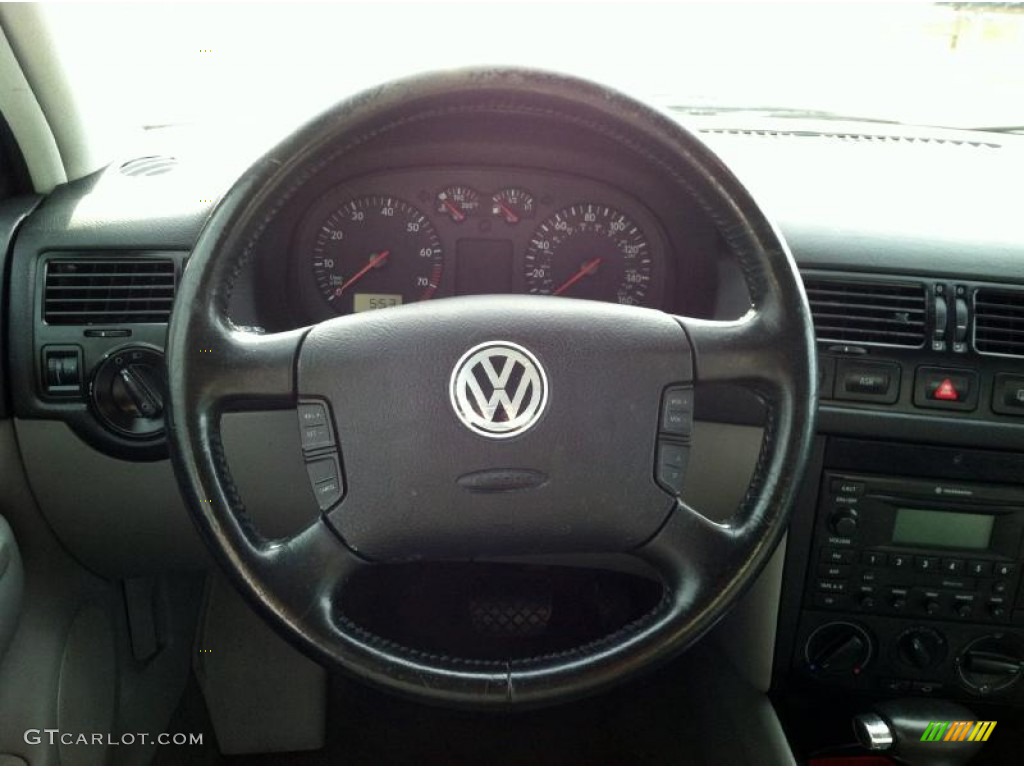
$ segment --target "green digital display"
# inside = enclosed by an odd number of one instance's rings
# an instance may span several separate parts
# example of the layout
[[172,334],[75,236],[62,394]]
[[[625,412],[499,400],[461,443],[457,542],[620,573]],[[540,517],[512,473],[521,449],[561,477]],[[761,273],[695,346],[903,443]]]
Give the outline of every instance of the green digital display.
[[973,514],[945,511],[899,508],[896,512],[892,541],[896,544],[982,550],[989,547],[995,518],[990,515]]

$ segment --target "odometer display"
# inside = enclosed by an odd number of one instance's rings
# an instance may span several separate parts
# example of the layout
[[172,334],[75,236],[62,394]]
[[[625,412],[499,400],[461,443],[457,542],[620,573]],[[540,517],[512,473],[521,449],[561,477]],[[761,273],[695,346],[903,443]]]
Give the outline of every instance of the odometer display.
[[556,295],[638,305],[644,305],[650,287],[652,264],[647,236],[636,223],[619,211],[603,204],[583,203],[563,209],[544,221],[531,236],[525,256],[525,281],[529,293]]
[[[312,253],[312,271],[319,292],[335,313],[340,314],[431,299],[436,291],[442,275],[443,255],[439,239],[431,223],[418,209],[399,199],[387,196],[364,196],[345,202],[328,215],[318,226]],[[388,302],[359,300],[357,296],[389,296]]]

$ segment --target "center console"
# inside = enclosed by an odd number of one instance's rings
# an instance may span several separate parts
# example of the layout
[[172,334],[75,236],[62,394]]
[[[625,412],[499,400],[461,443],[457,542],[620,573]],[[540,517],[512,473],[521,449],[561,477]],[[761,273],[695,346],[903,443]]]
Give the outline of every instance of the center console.
[[805,685],[887,695],[933,695],[1024,703],[1024,591],[1021,587],[1024,529],[1024,455],[832,438],[820,448],[816,479],[796,512],[787,567],[781,626],[791,628],[780,637],[775,674]]

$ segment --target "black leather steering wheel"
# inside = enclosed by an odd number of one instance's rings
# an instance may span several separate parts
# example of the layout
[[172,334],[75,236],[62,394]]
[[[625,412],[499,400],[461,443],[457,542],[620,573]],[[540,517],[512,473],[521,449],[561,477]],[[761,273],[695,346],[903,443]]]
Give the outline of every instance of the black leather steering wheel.
[[[550,73],[507,69],[444,72],[389,84],[343,103],[291,136],[246,172],[217,206],[197,243],[181,281],[168,333],[169,435],[174,468],[198,527],[227,574],[276,628],[318,660],[395,691],[431,699],[477,706],[544,703],[594,691],[672,655],[703,635],[756,576],[784,529],[811,444],[816,406],[817,370],[810,313],[795,264],[780,236],[738,180],[699,139],[656,110],[595,84]],[[539,296],[488,296],[442,299],[338,318],[298,330],[265,334],[234,326],[228,316],[229,299],[257,239],[291,196],[317,174],[398,130],[423,130],[450,115],[502,116],[515,114],[595,133],[658,166],[680,192],[699,202],[739,260],[751,297],[751,309],[737,321],[699,320],[631,306]],[[664,583],[663,599],[650,613],[611,635],[564,653],[525,659],[463,659],[430,654],[377,637],[340,613],[338,597],[351,574],[368,563],[581,552],[634,554],[657,569]],[[344,472],[345,497],[307,529],[287,540],[264,540],[252,525],[230,476],[221,441],[219,416],[228,409],[293,408],[306,399],[326,405],[329,438],[337,443]],[[745,499],[727,524],[710,521],[657,481],[655,468],[666,445],[663,400],[668,387],[680,388],[683,420],[691,416],[693,383],[738,383],[759,392],[769,412],[760,457]]]

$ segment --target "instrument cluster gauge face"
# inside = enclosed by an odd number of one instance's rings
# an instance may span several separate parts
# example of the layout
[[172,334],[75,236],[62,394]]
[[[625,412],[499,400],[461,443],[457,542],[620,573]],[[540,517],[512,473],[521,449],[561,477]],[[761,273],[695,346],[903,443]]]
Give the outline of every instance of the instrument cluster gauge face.
[[448,216],[454,223],[460,223],[479,212],[480,206],[480,197],[478,192],[467,186],[458,185],[446,188],[437,195],[436,212]]
[[602,204],[582,203],[561,210],[543,222],[530,238],[525,256],[525,281],[529,293],[563,296],[613,302],[630,305],[645,305],[651,287],[652,263],[648,238],[639,225],[618,210]]
[[442,246],[433,226],[421,211],[406,202],[391,196],[363,196],[344,202],[319,223],[313,245],[311,263],[314,280],[322,297],[337,315],[389,307],[432,298],[440,283],[443,267]]
[[524,189],[514,187],[510,187],[497,192],[492,198],[492,214],[510,225],[514,225],[525,219],[533,218],[535,210],[535,204],[534,197]]

